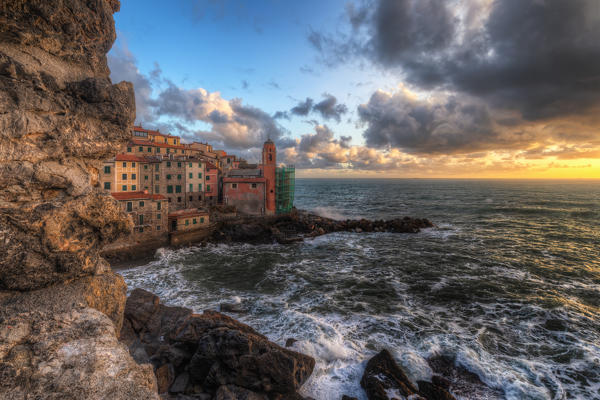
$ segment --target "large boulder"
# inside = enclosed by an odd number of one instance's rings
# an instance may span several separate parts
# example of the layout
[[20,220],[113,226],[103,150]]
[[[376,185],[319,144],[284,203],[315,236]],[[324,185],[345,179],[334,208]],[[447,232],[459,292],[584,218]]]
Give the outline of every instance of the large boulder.
[[439,377],[431,381],[433,382],[421,381],[418,382],[418,387],[411,381],[403,370],[398,365],[390,353],[390,352],[384,349],[368,361],[364,373],[360,382],[366,393],[369,400],[388,400],[404,398],[434,400],[456,400],[454,396],[448,391],[449,383]]
[[0,325],[0,399],[92,399],[103,400],[158,399],[154,374],[150,365],[139,365],[132,359],[124,345],[118,341],[113,324],[109,318],[97,310],[87,307],[73,307],[69,310],[49,316],[38,311],[16,314],[4,319]]
[[124,82],[112,85],[105,56],[116,37],[112,14],[119,8],[119,0],[60,0],[49,2],[45,0],[2,0],[0,6],[0,289],[31,290],[79,277],[101,273],[107,269],[107,263],[99,257],[100,248],[131,229],[131,223],[112,198],[101,193],[98,187],[98,171],[102,160],[112,157],[128,138],[136,114],[132,84]]
[[129,346],[131,354],[140,362],[147,361],[153,364],[163,392],[194,394],[206,393],[219,398],[261,399],[266,397],[299,398],[296,392],[312,373],[315,362],[313,358],[284,348],[270,341],[250,327],[215,311],[206,311],[202,314],[195,314],[189,309],[178,307],[170,307],[160,304],[158,297],[141,289],[134,289],[127,301],[121,339]]

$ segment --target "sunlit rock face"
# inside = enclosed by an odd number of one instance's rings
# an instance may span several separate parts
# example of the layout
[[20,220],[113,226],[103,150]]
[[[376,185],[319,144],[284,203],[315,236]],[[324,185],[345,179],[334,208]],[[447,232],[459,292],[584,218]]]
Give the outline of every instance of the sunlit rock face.
[[99,256],[100,247],[131,229],[131,223],[111,198],[101,193],[97,187],[97,172],[101,161],[115,154],[128,136],[135,117],[133,86],[125,81],[115,85],[110,82],[106,54],[116,37],[112,14],[120,8],[118,0],[3,0],[0,5],[0,289],[32,290],[69,279],[104,272],[108,266]]

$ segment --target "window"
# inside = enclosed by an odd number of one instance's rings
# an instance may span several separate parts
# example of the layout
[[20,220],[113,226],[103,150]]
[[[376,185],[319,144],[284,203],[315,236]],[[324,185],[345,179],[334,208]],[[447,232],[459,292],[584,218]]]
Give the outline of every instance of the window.
[[189,174],[189,178],[192,179],[193,177],[193,173],[190,172]]
[[144,180],[148,180],[148,175],[145,175],[144,178]]
[[104,182],[104,189],[106,190],[110,190],[111,188],[111,182]]
[[136,174],[132,174],[131,177],[132,180],[135,180],[136,178]]
[[139,225],[143,225],[144,220],[143,219],[143,215],[139,215]]
[[144,201],[140,201],[139,203],[139,207],[144,207],[145,204]]
[[185,221],[185,225],[188,226],[189,225],[189,221],[187,218]]
[[181,185],[176,185],[175,189],[176,193],[181,193]]
[[157,228],[156,229],[157,231],[161,229],[161,226],[159,225],[155,227]]
[[190,161],[189,166],[190,167],[192,167],[192,163]]
[[182,179],[182,175],[180,174],[178,174],[177,179],[180,180]]
[[161,210],[162,206],[162,204],[163,203],[159,202],[157,204],[157,210]]
[[136,185],[132,185],[132,191],[136,191],[137,187],[136,189]]
[[193,184],[189,184],[189,191],[192,192],[193,192]]
[[134,162],[132,162],[132,167],[135,167],[136,165],[136,163]]
[[127,162],[123,162],[122,164],[123,168],[126,168],[127,166]]
[[185,154],[185,150],[182,150],[182,154]]
[[152,149],[153,148],[149,147],[147,148],[147,152],[151,153]]
[[155,188],[154,193],[156,194],[160,193],[160,190],[159,185],[155,185]]
[[160,180],[160,177],[157,173],[155,176],[155,180],[157,181]]
[[172,200],[170,196],[168,199],[169,204],[170,203],[171,203]]
[[171,179],[171,175],[169,174],[166,175],[167,180],[170,180]]
[[272,162],[272,154],[269,154],[269,158],[268,156],[270,162],[271,160]]
[[127,191],[127,185],[122,185],[122,191]]
[[210,176],[208,174],[206,177],[207,182],[208,181],[210,180]]
[[127,180],[127,174],[122,174],[122,180]]
[[198,173],[198,178],[201,179],[202,177],[202,173]]
[[174,149],[174,153],[177,154],[177,149]]
[[141,146],[139,146],[138,150],[139,152],[143,152],[143,147]]
[[193,201],[193,196],[189,196],[189,200],[190,202]]
[[170,152],[170,148],[167,148],[166,151],[167,154],[171,153]]
[[155,171],[159,171],[159,164],[156,164],[155,167]]
[[202,163],[200,161],[198,164],[199,169],[200,168],[202,167]]
[[197,224],[197,219],[195,218],[193,218],[192,222],[193,220],[193,224]]
[[162,215],[161,214],[157,214],[156,217],[156,219],[160,220],[162,217]]
[[106,174],[110,174],[111,172],[111,167],[109,166],[104,166],[104,173]]
[[201,217],[200,219],[200,223],[204,223],[204,217]]
[[200,196],[198,196],[198,201],[201,201],[202,199],[202,197]]
[[139,227],[139,233],[143,233],[143,227]]
[[146,163],[144,166],[145,171],[146,170],[148,169],[148,165]]
[[180,197],[178,197],[177,200],[180,204],[182,202],[182,198]]
[[251,186],[254,190],[257,186],[257,184],[256,183],[252,183]]
[[167,163],[167,167],[171,167],[171,163],[169,160]]
[[206,185],[206,191],[209,192],[211,191],[211,186],[210,185]]
[[159,146],[158,148],[157,146],[156,151],[157,154],[161,152]]
[[233,189],[236,189],[237,188],[237,184],[235,183],[233,183],[232,186]]
[[173,193],[173,187],[172,185],[168,185],[167,188],[167,193]]
[[132,152],[132,148],[131,147],[127,147],[127,152],[130,153]]
[[181,169],[182,163],[181,162],[176,163],[179,165],[177,165],[179,169],[180,167]]
[[127,202],[126,207],[127,207],[127,211],[130,212],[132,211],[132,202]]
[[198,184],[198,191],[202,191],[202,184]]

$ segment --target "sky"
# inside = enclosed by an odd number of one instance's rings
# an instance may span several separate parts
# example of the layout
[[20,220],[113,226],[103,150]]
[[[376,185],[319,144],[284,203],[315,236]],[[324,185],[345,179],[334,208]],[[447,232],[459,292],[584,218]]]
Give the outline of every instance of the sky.
[[203,141],[252,161],[258,160],[263,141],[270,138],[277,144],[278,162],[296,166],[297,177],[518,178],[600,178],[600,0],[307,0],[299,2],[284,0],[125,0],[115,18],[118,37],[108,57],[112,82],[132,81],[136,96],[137,124],[181,136],[185,142]]

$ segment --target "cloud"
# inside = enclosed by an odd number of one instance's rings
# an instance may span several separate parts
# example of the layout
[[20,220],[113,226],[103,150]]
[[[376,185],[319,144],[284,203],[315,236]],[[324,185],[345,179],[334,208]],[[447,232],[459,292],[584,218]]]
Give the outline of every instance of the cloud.
[[354,58],[367,59],[382,68],[397,71],[404,81],[422,90],[440,90],[451,91],[475,97],[495,108],[517,111],[527,121],[588,114],[600,104],[600,21],[597,0],[545,0],[533,1],[511,0],[494,1],[490,0],[457,1],[435,0],[366,0],[347,7],[348,30],[339,29],[334,35],[312,31],[307,38],[327,65],[346,61]]
[[336,97],[330,94],[325,93],[324,95],[325,99],[318,103],[313,107],[313,110],[319,113],[325,120],[333,119],[340,123],[341,117],[343,114],[347,113],[348,109],[346,105],[342,104],[338,104]]
[[311,112],[313,105],[314,101],[310,98],[305,98],[307,99],[303,102],[298,103],[297,105],[290,110],[291,113],[295,115],[302,116],[306,116]]
[[324,119],[328,120],[332,119],[340,122],[342,115],[348,112],[347,106],[338,102],[336,97],[327,93],[323,94],[324,99],[318,103],[315,104],[313,98],[306,98],[306,100],[300,102],[294,107],[290,111],[291,114],[301,116],[307,116],[312,112],[316,112],[321,115]]
[[[223,146],[228,149],[238,149],[259,148],[266,139],[270,138],[283,146],[290,145],[289,138],[284,137],[287,132],[276,121],[273,117],[256,107],[244,104],[242,100],[236,98],[229,100],[222,98],[219,92],[209,92],[202,88],[189,89],[180,87],[168,79],[163,77],[160,69],[157,64],[149,76],[143,74],[138,70],[135,58],[125,48],[117,47],[109,55],[109,65],[111,69],[111,79],[115,81],[127,80],[134,83],[137,113],[136,122],[143,123],[147,126],[154,126],[179,133],[189,140],[211,141],[215,146]],[[210,130],[188,128],[199,123],[209,124]]]

